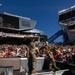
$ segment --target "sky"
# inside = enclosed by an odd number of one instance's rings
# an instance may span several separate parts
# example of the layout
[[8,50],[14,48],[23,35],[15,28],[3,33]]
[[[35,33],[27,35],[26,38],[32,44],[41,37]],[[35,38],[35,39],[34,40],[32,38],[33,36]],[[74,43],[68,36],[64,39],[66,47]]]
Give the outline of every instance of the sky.
[[[52,36],[54,34],[61,29],[61,28],[58,23],[58,12],[61,10],[66,9],[74,5],[75,5],[75,0],[0,0],[0,4],[2,4],[2,7],[0,7],[0,13],[2,13],[6,12],[12,14],[21,16],[26,17],[28,17],[32,19],[32,20],[36,20],[37,22],[35,29],[36,27],[36,29],[44,31],[44,32],[47,36],[48,38]],[[62,41],[63,38],[61,37],[57,38],[55,41],[57,42]]]

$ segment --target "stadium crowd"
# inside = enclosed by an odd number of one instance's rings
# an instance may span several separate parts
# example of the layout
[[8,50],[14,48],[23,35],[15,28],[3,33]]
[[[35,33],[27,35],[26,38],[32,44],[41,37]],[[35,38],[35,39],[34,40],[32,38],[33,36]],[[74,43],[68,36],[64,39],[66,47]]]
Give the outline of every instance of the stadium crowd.
[[[72,60],[73,56],[75,56],[75,47],[73,46],[69,46],[65,45],[67,46],[63,46],[56,44],[51,44],[50,47],[51,52],[52,52],[55,59],[56,60],[63,62],[70,63],[75,63],[73,59]],[[0,45],[0,57],[5,57],[3,58],[10,57],[25,57],[29,58],[29,52],[30,50],[28,46],[23,44],[21,45],[14,45],[2,44],[4,45]],[[37,45],[35,49],[36,51],[36,57],[45,57],[46,59],[46,51],[45,44],[40,45],[42,44],[38,45]]]

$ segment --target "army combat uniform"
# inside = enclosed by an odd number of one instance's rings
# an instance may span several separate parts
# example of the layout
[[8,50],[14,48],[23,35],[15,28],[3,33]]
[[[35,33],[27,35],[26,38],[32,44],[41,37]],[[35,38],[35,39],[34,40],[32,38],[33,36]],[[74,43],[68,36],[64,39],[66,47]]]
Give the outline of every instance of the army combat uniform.
[[45,58],[49,60],[49,70],[53,70],[53,72],[56,68],[57,71],[59,69],[56,65],[56,63],[54,59],[53,54],[51,50],[51,47],[49,45],[45,45],[46,50],[46,54],[47,58]]
[[36,59],[36,52],[35,48],[36,46],[40,41],[40,39],[37,40],[39,41],[32,41],[30,44],[30,54],[31,64],[32,68],[31,69],[32,73],[36,73],[35,69],[37,60]]

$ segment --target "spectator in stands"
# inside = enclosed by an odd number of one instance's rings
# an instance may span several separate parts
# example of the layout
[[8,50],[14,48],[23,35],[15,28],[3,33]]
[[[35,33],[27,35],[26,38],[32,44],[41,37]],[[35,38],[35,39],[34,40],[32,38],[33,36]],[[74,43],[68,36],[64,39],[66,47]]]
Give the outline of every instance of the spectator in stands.
[[[75,64],[75,47],[73,46],[74,47],[70,46],[62,46],[55,44],[53,44],[49,46],[50,50],[53,54],[53,58],[56,60],[67,63],[71,63]],[[0,57],[28,57],[29,59],[29,52],[30,54],[29,47],[28,46],[23,44],[21,45],[14,45],[16,44],[12,45],[8,44],[4,44],[0,46]],[[46,57],[47,56],[46,52],[47,48],[46,45],[42,44],[44,45],[38,45],[40,46],[36,45],[35,47],[36,53],[36,57]]]
[[47,50],[44,49],[40,51],[42,51],[42,52],[41,56],[44,57],[46,57],[46,53],[44,52]]

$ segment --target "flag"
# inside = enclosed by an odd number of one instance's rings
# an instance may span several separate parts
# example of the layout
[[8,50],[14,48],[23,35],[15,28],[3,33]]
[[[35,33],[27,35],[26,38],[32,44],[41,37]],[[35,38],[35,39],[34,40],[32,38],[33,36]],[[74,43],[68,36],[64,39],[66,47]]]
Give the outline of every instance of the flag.
[[52,27],[52,33],[54,33],[54,29]]

